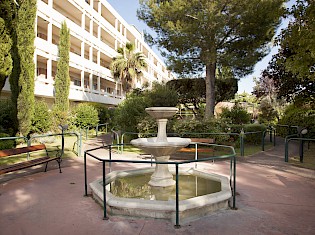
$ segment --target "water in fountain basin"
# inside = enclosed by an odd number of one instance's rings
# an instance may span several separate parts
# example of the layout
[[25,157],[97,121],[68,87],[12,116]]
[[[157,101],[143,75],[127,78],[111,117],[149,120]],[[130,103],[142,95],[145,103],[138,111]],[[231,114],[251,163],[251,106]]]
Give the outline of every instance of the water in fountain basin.
[[[112,182],[110,188],[110,192],[114,195],[118,197],[143,199],[150,200],[163,200],[161,201],[175,200],[175,186],[163,187],[153,187],[148,184],[151,174],[147,174],[143,175],[136,175],[119,178]],[[218,192],[221,190],[221,183],[215,180],[207,179],[192,175],[179,175],[179,199],[184,200],[195,197]]]

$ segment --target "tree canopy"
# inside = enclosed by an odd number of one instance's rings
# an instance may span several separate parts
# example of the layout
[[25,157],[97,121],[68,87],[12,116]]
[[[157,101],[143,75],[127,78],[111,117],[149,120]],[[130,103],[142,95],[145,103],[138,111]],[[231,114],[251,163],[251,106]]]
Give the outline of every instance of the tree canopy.
[[291,21],[286,29],[285,28],[277,39],[277,43],[280,47],[278,54],[274,55],[267,68],[259,79],[259,82],[254,89],[254,93],[259,93],[265,89],[266,80],[274,84],[278,98],[284,98],[289,101],[296,101],[300,100],[315,102],[315,16],[315,6],[313,1],[297,1],[295,5],[288,11],[288,16]]
[[240,77],[252,72],[254,64],[264,56],[265,56],[269,49],[268,44],[271,40],[280,22],[280,17],[283,13],[283,4],[284,0],[243,0],[245,1],[231,0],[227,1],[217,0],[212,1],[206,0],[166,0],[162,1],[150,0],[140,0],[140,8],[138,11],[138,17],[142,20],[157,33],[156,38],[146,37],[148,40],[166,50],[163,55],[168,59],[168,65],[176,72],[182,75],[186,74],[198,74],[206,72],[206,118],[212,116],[214,112],[215,100],[215,88],[216,70],[217,66],[230,67],[234,75]]
[[4,19],[1,16],[0,19],[0,67],[0,93],[1,95],[1,91],[5,84],[7,78],[10,74],[12,69],[12,60],[10,52],[12,44],[12,40],[11,39],[8,31],[6,27]]

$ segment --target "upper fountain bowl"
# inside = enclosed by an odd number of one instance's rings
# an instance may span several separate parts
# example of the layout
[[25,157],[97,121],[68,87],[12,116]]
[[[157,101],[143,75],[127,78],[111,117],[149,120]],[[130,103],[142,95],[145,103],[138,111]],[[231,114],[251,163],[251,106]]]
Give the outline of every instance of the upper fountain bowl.
[[145,111],[151,116],[156,119],[167,119],[172,117],[178,112],[178,108],[174,107],[150,107],[145,109]]

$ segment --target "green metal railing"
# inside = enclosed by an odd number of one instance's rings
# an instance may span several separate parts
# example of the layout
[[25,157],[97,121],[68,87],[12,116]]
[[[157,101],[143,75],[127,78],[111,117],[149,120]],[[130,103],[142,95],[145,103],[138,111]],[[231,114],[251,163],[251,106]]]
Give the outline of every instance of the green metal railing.
[[[300,162],[303,163],[304,153],[304,142],[307,141],[315,141],[315,139],[309,138],[290,138],[290,136],[289,137],[285,139],[285,162],[288,162],[289,158],[289,142],[293,140],[298,140],[299,142],[299,148]],[[292,136],[297,136],[295,135],[290,135]]]
[[[175,177],[176,179],[176,188],[175,186],[176,194],[175,208],[176,218],[176,222],[175,227],[178,228],[180,227],[179,220],[179,177],[178,179],[179,172],[178,170],[180,165],[191,163],[212,161],[215,159],[230,159],[230,185],[232,192],[232,209],[237,209],[236,206],[236,155],[234,148],[231,146],[212,144],[208,144],[206,145],[218,146],[230,149],[231,150],[231,154],[224,155],[220,156],[214,156],[206,158],[194,160],[186,160],[178,162],[172,161],[164,162],[154,161],[151,163],[158,164],[162,164],[175,165],[176,171]],[[116,160],[112,159],[112,147],[116,147],[113,144],[104,146],[88,150],[84,152],[84,178],[85,182],[84,189],[85,193],[84,196],[88,196],[87,189],[87,155],[101,162],[102,162],[102,169],[103,189],[103,200],[104,204],[103,213],[103,219],[106,220],[108,219],[107,213],[106,202],[106,191],[105,187],[106,177],[106,170],[105,163],[108,162],[109,164],[114,163],[124,163],[143,164],[147,164],[151,162],[142,160]],[[94,155],[90,152],[100,149],[104,149],[104,148],[109,150],[109,159],[105,159]]]
[[[265,148],[265,138],[267,133],[270,133],[270,142],[274,142],[274,146],[276,143],[275,138],[276,130],[274,129],[267,129],[266,131],[246,132],[242,131],[239,133],[206,133],[186,132],[181,134],[175,133],[167,133],[167,137],[174,136],[192,138],[196,137],[197,138],[201,136],[206,137],[224,136],[235,136],[239,137],[240,141],[239,145],[240,149],[240,156],[245,156],[245,143],[246,135],[259,134],[261,135],[261,148],[263,152]],[[138,137],[142,135],[145,136],[155,136],[158,134],[156,133],[146,133],[126,132],[122,133],[121,138],[121,142],[119,142],[119,135],[116,131],[115,133],[118,141],[116,142],[121,144],[118,150],[122,154],[124,149],[123,148],[123,147],[125,143],[125,136],[128,135],[134,135]]]
[[[28,146],[30,146],[33,140],[34,141],[36,139],[48,137],[58,136],[75,135],[77,138],[76,142],[78,143],[77,146],[77,156],[81,157],[82,147],[82,139],[81,135],[75,132],[66,132],[64,133],[49,134],[39,135],[33,136],[28,139],[27,137],[4,137],[0,138],[0,142],[2,140],[10,140],[23,139],[27,145]],[[29,155],[28,153],[27,159],[29,160]],[[64,144],[63,142],[62,144]]]

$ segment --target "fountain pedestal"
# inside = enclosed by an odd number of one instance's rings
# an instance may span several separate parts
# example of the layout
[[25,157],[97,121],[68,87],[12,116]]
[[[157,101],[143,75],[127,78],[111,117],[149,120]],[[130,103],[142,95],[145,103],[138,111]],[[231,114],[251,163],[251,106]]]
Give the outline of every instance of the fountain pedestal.
[[[168,162],[171,154],[180,149],[190,144],[191,140],[186,138],[172,137],[167,137],[166,132],[166,127],[168,119],[174,115],[179,109],[172,107],[152,107],[146,109],[146,112],[154,118],[156,119],[158,126],[158,132],[157,137],[153,138],[139,138],[131,141],[131,144],[143,150],[148,154],[152,154],[157,162]],[[176,183],[173,179],[173,175],[169,171],[168,164],[156,164],[155,171],[151,177],[151,180],[149,181],[149,185],[157,187],[165,187],[172,186]]]

